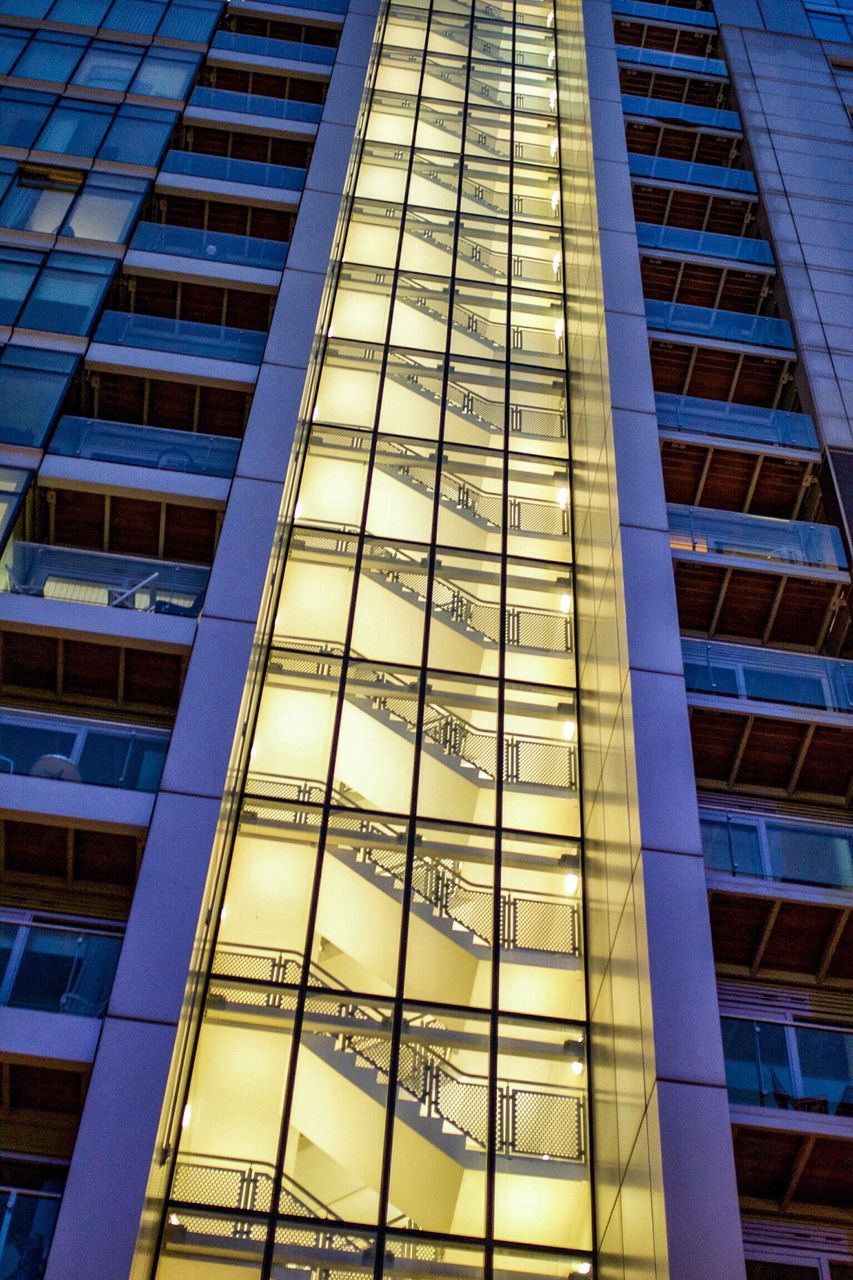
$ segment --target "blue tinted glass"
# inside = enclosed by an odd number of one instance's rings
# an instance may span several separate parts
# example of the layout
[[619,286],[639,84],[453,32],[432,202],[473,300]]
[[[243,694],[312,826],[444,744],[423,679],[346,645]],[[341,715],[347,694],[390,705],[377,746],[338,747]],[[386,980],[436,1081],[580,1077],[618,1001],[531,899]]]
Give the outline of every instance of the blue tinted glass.
[[177,50],[171,50],[167,53],[152,48],[146,56],[132,86],[132,92],[142,95],[172,99],[182,99],[186,97],[200,61],[200,56]]
[[149,110],[142,108],[123,107],[120,111],[99,153],[99,159],[157,166],[165,150],[178,117],[176,112]]
[[110,277],[76,270],[58,269],[48,266],[43,271],[21,315],[19,323],[26,328],[79,335],[87,333],[109,285]]
[[98,175],[92,175],[76,201],[62,229],[64,235],[82,239],[120,243],[125,240],[136,217],[146,190],[145,184],[130,184],[119,179],[108,179]]
[[138,65],[142,51],[135,48],[96,41],[85,55],[74,77],[74,83],[92,88],[122,92],[126,90]]
[[38,32],[13,68],[13,75],[32,79],[64,83],[69,80],[86,45],[85,38],[59,33]]
[[7,74],[27,42],[28,36],[22,33],[15,32],[10,29],[5,29],[0,34],[0,74]]
[[23,347],[7,347],[0,358],[0,439],[8,443],[40,447],[52,425],[68,387],[74,369],[79,358],[57,353],[40,351]]
[[45,17],[50,7],[50,0],[0,0],[0,14],[30,17],[39,19]]
[[22,171],[18,175],[0,204],[0,226],[43,232],[52,234],[57,231],[72,202],[78,187],[75,182],[61,183]]
[[51,107],[56,100],[53,95],[17,90],[0,90],[0,145],[27,148],[32,145],[40,129],[50,113]]
[[56,107],[39,135],[36,145],[40,150],[79,156],[95,156],[115,113],[113,108],[94,104],[76,104],[72,101],[65,101]]
[[55,0],[50,15],[52,21],[97,28],[100,24],[109,7],[109,0]]
[[164,6],[156,0],[114,0],[104,24],[107,29],[149,35],[154,33],[162,15]]
[[217,3],[198,5],[190,5],[173,2],[169,6],[164,16],[158,31],[159,36],[166,38],[207,42],[217,23],[222,6]]
[[0,323],[10,325],[14,324],[21,306],[37,276],[42,255],[25,251],[6,250],[0,252]]

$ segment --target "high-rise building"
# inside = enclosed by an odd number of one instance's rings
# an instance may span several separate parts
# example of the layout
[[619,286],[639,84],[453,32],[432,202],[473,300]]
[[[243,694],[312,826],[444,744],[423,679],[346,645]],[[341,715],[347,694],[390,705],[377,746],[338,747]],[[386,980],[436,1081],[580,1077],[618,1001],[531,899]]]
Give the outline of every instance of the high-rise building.
[[853,1278],[853,770],[850,551],[853,522],[853,0],[67,0],[0,0],[0,803],[0,1280],[779,1280]]

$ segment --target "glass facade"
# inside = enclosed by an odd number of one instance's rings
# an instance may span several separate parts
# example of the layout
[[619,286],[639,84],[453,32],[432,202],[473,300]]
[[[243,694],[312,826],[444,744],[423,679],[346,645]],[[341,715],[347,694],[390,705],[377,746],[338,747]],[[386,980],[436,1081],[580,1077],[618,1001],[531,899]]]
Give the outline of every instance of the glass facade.
[[176,1107],[181,1118],[156,1276],[214,1275],[398,1274],[401,1258],[453,1275],[587,1275],[592,1247],[582,914],[559,116],[554,24],[551,0],[464,4],[439,0],[434,5],[389,5],[376,57],[301,444],[277,604],[187,1091]]

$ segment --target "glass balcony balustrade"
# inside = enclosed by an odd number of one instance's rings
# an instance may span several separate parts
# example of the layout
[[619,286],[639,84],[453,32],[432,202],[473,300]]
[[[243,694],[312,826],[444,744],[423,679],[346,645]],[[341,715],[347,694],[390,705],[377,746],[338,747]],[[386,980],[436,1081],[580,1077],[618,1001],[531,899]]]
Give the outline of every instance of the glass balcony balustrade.
[[226,478],[233,475],[241,443],[240,439],[199,433],[71,416],[64,416],[60,420],[50,441],[49,452],[55,455],[84,458],[97,461]]
[[721,1021],[729,1098],[733,1104],[853,1118],[853,1032],[723,1017]]
[[764,879],[845,889],[853,889],[853,832],[845,826],[807,822],[758,815],[701,810],[700,825],[706,867],[711,870]]
[[8,1185],[0,1185],[0,1274],[13,1280],[28,1280],[42,1276],[60,1207],[61,1195],[59,1191],[53,1193],[37,1192]]
[[645,306],[649,328],[670,332],[683,333],[716,340],[775,348],[794,352],[794,343],[790,324],[783,319],[651,299],[646,299]]
[[848,713],[853,709],[853,661],[757,649],[746,646],[686,639],[682,643],[685,679],[688,691],[722,697],[746,699],[818,709],[824,711]]
[[691,229],[638,222],[636,226],[638,242],[642,248],[651,248],[680,253],[723,258],[739,261],[772,266],[774,261],[771,245],[765,240],[699,231]]
[[223,263],[279,271],[283,268],[287,255],[288,243],[221,232],[213,232],[195,228],[148,222],[140,222],[130,245],[131,250],[206,260],[215,263]]
[[674,551],[688,551],[708,554],[742,556],[783,564],[794,564],[840,570],[848,566],[840,531],[835,526],[798,521],[788,521],[736,512],[729,512],[673,505],[668,506],[670,540]]
[[647,98],[636,95],[622,94],[623,109],[626,115],[650,117],[658,121],[673,121],[711,129],[738,132],[742,131],[739,112],[724,109],[704,107],[696,104],[675,102],[663,99]]
[[281,59],[290,61],[294,60],[311,62],[331,66],[335,62],[336,49],[312,44],[272,38],[266,38],[227,31],[217,31],[212,43],[212,49],[247,53],[256,56]]
[[695,76],[710,76],[728,77],[728,71],[724,61],[710,57],[706,58],[636,46],[617,44],[616,50],[619,63],[632,63],[664,69],[679,70]]
[[630,171],[633,176],[698,186],[732,190],[753,194],[758,191],[753,174],[746,169],[705,164],[631,152],[628,157]]
[[734,439],[794,448],[817,450],[819,446],[813,421],[809,415],[756,406],[658,392],[655,397],[659,425],[666,430]]
[[35,923],[15,918],[14,913],[2,913],[0,917],[0,1006],[99,1018],[105,1013],[111,990],[123,938],[114,931],[101,930],[69,924]]
[[346,14],[348,0],[268,0],[268,2],[277,7],[300,9],[306,9],[326,14]]
[[297,192],[301,190],[305,182],[306,169],[210,155],[198,152],[172,150],[167,153],[162,166],[162,173],[171,173],[243,185],[250,185]]
[[709,28],[715,28],[717,24],[714,14],[710,12],[648,2],[648,0],[612,0],[612,9],[614,13],[651,21]]
[[103,314],[93,340],[98,343],[174,353],[232,362],[260,364],[267,336],[264,332],[135,313],[108,311]]
[[[194,89],[190,99],[190,106],[229,114],[236,113],[311,123],[318,123],[323,109],[321,105],[289,99],[280,99],[262,95],[199,86]],[[303,48],[296,44],[294,48]]]
[[209,570],[203,567],[20,541],[10,541],[0,563],[0,590],[13,594],[128,609],[142,612],[198,618],[209,578]]
[[69,782],[80,782],[152,793],[158,787],[170,734],[164,729],[2,708],[0,712],[0,773]]

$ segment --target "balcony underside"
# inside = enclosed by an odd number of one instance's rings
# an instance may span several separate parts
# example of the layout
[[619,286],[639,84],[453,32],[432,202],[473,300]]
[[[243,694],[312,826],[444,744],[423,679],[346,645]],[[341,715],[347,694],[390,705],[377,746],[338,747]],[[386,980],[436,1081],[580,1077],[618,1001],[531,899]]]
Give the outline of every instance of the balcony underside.
[[617,43],[638,46],[700,57],[713,56],[717,40],[717,31],[679,28],[673,25],[663,25],[667,19],[667,8],[661,8],[661,23],[638,19],[633,20],[618,18],[614,21],[614,30]]
[[641,259],[641,272],[645,297],[662,301],[756,314],[761,312],[772,274],[767,270],[749,270],[716,264],[707,260],[685,261],[683,257],[652,256],[644,249]]
[[788,355],[765,355],[696,345],[696,340],[678,342],[652,338],[650,348],[655,391],[774,408],[780,407],[783,390],[790,381],[794,360]]
[[[677,559],[674,568],[679,621],[683,632],[705,638],[784,646],[812,652],[822,652],[827,642],[843,591],[840,582],[810,577],[808,568],[798,566],[795,572],[786,572],[784,565],[776,572]],[[841,654],[844,646],[842,638],[833,635],[832,652]]]
[[694,706],[689,709],[697,785],[708,790],[730,790],[740,793],[849,807],[853,790],[853,730],[807,720],[791,720],[763,715]]
[[848,1219],[847,1208],[853,1198],[853,1124],[848,1135],[833,1137],[798,1131],[787,1131],[774,1122],[762,1126],[734,1122],[733,1127],[734,1154],[742,1211],[784,1215],[797,1215],[844,1220]]
[[626,120],[626,135],[628,150],[635,153],[658,156],[689,162],[696,162],[723,167],[736,166],[742,149],[742,139],[736,134],[708,132],[671,123],[657,123],[649,121]]
[[638,222],[672,226],[737,236],[747,235],[755,220],[756,200],[747,197],[741,198],[659,184],[634,182],[632,187],[635,215]]
[[714,954],[719,974],[724,977],[771,979],[837,985],[853,983],[853,921],[849,907],[794,900],[784,896],[784,888],[780,885],[777,893],[764,894],[710,890],[709,901]]
[[757,444],[752,452],[726,448],[710,442],[706,445],[663,439],[661,452],[667,502],[743,512],[784,519],[797,519],[813,469],[813,461],[802,457],[794,458],[764,453]]

